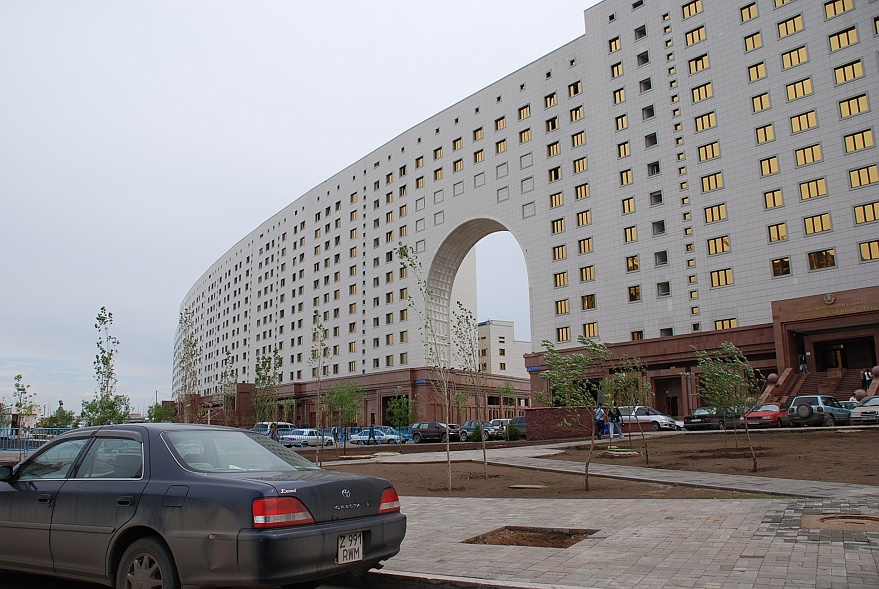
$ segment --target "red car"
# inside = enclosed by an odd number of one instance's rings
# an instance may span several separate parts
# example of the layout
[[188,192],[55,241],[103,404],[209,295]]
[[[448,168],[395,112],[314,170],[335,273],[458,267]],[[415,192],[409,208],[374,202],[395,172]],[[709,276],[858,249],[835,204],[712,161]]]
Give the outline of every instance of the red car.
[[783,407],[777,403],[765,403],[754,408],[741,418],[742,423],[746,420],[748,428],[767,427],[781,427],[789,425],[787,414],[787,407]]

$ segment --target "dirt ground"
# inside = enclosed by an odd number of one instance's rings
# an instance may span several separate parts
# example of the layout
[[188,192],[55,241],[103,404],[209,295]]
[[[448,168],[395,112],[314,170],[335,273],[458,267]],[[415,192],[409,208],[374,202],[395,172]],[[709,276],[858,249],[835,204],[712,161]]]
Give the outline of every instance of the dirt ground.
[[[597,445],[591,462],[671,469],[824,481],[835,481],[879,486],[879,428],[803,428],[751,431],[751,437],[757,459],[758,471],[752,472],[753,462],[744,431],[717,433],[680,433],[658,437],[646,437],[649,464],[645,463],[644,443],[637,434],[613,445],[636,450],[640,455],[623,458],[601,457],[606,445]],[[488,479],[481,462],[452,462],[452,491],[448,492],[448,471],[446,463],[390,464],[336,464],[326,468],[383,477],[391,481],[400,495],[425,496],[562,498],[625,498],[668,499],[749,497],[743,494],[673,485],[643,483],[590,476],[590,490],[585,492],[583,476],[488,465]],[[369,456],[378,451],[398,450],[405,453],[444,451],[445,447],[438,444],[409,445],[396,448],[348,448],[345,454]],[[589,451],[588,441],[551,458],[585,462]],[[337,460],[341,449],[321,450],[321,462]],[[452,443],[453,450],[474,449],[481,445]],[[314,461],[315,450],[302,450],[302,454]]]

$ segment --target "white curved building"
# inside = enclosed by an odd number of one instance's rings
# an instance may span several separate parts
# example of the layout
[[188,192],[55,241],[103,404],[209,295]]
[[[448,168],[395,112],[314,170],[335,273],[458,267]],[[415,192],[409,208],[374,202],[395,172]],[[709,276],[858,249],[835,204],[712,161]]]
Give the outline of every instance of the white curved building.
[[[613,343],[687,336],[773,324],[772,303],[844,292],[869,293],[862,304],[822,318],[861,313],[855,338],[864,349],[845,362],[875,365],[879,301],[870,299],[879,283],[879,158],[874,135],[879,109],[879,22],[874,3],[863,0],[658,1],[607,0],[585,11],[586,34],[427,119],[326,180],[257,227],[217,260],[195,283],[180,307],[193,310],[202,351],[199,390],[206,395],[215,391],[227,349],[240,380],[253,381],[255,359],[278,346],[284,360],[283,383],[308,382],[313,313],[319,312],[332,354],[327,376],[360,376],[425,364],[420,326],[406,302],[418,286],[393,253],[399,241],[414,248],[435,292],[448,301],[473,299],[475,265],[465,265],[463,296],[451,297],[451,287],[468,252],[484,235],[509,230],[519,243],[527,265],[530,294],[532,343],[550,340],[560,347],[574,346],[579,334]],[[816,328],[825,338],[794,333],[777,346],[776,369],[788,366],[805,349],[820,367],[835,361],[831,342],[847,341],[845,322]]]

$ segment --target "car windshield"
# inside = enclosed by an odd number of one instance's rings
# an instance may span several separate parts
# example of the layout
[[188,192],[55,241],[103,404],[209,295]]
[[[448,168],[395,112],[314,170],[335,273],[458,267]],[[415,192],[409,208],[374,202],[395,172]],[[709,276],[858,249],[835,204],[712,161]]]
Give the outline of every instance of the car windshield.
[[874,397],[864,402],[863,402],[862,406],[879,406],[879,397]]
[[169,449],[182,464],[191,470],[206,472],[245,472],[291,470],[309,470],[319,468],[295,452],[262,434],[232,430],[206,430],[195,429],[165,432],[162,436]]
[[752,409],[752,412],[773,411],[779,411],[780,409],[777,404],[763,404]]
[[703,408],[699,408],[695,410],[694,410],[693,414],[696,415],[711,415],[715,413],[716,409],[712,407],[707,407]]

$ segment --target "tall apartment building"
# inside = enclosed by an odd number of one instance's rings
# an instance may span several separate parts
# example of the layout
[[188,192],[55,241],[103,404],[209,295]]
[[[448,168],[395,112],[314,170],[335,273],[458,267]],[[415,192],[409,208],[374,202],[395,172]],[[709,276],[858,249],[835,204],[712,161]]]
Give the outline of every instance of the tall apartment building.
[[486,320],[478,324],[478,345],[479,369],[490,374],[500,374],[521,377],[527,377],[527,370],[525,365],[524,356],[532,351],[531,341],[515,340],[515,324],[510,321]]
[[[315,317],[326,330],[329,361],[323,364],[327,378],[370,375],[425,364],[418,313],[429,312],[436,325],[446,329],[453,285],[463,259],[484,235],[509,230],[521,246],[529,276],[532,342],[553,341],[558,348],[574,347],[580,335],[626,346],[637,355],[651,357],[676,410],[690,405],[679,368],[691,345],[737,338],[758,349],[763,367],[781,372],[807,353],[816,367],[875,365],[879,327],[879,156],[875,146],[879,69],[879,3],[868,0],[795,0],[719,1],[606,0],[585,11],[585,34],[418,124],[312,189],[255,229],[225,254],[196,282],[180,306],[194,311],[201,347],[200,390],[208,395],[217,385],[227,355],[240,380],[253,381],[255,360],[277,347],[284,359],[284,383],[308,382],[315,376],[309,361]],[[415,251],[437,305],[410,307],[407,299],[418,291],[415,275],[401,266],[394,249],[400,241]]]

